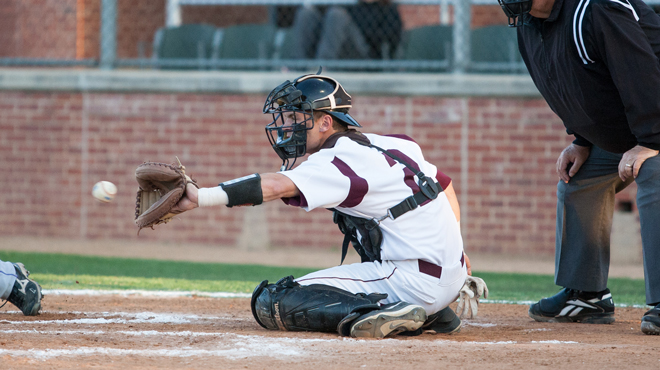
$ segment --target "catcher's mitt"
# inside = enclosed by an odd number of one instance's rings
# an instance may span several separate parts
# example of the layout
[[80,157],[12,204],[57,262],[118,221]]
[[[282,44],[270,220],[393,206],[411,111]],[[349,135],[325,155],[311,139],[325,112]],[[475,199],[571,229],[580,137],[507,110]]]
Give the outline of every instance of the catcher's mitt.
[[139,227],[138,234],[142,228],[151,227],[152,229],[156,225],[169,222],[176,214],[170,211],[185,194],[187,183],[191,183],[198,187],[195,181],[185,174],[185,168],[177,158],[178,166],[163,163],[151,162],[145,162],[137,167],[135,174],[139,187],[137,192],[135,214],[135,223]]

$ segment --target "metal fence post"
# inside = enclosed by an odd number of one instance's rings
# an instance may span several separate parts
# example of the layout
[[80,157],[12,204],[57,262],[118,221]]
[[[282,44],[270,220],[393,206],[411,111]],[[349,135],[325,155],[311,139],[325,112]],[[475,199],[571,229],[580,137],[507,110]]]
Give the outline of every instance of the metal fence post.
[[442,25],[446,25],[450,24],[450,19],[449,4],[449,0],[440,0],[440,24]]
[[181,8],[180,4],[178,0],[167,0],[166,5],[166,27],[177,27],[181,25],[182,21],[181,12]]
[[454,16],[453,39],[453,61],[454,73],[465,73],[470,63],[470,58],[471,6],[471,0],[454,0]]
[[101,43],[100,48],[100,67],[103,69],[113,69],[116,60],[117,42],[117,0],[102,0],[101,5],[101,22],[100,39]]

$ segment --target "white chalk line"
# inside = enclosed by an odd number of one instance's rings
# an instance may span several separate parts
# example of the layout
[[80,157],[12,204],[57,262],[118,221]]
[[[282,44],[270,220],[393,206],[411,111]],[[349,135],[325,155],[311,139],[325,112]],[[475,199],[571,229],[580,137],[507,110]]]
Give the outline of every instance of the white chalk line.
[[0,319],[0,323],[5,324],[25,325],[44,324],[80,324],[91,325],[114,324],[141,324],[145,323],[152,324],[184,324],[201,321],[211,321],[215,320],[230,321],[245,321],[246,319],[227,316],[202,316],[190,314],[177,314],[146,312],[138,312],[134,313],[124,312],[98,312],[94,313],[88,312],[75,312],[45,311],[42,313],[51,313],[63,315],[68,315],[72,314],[86,316],[85,318],[19,321],[4,320]]
[[464,320],[463,323],[464,325],[480,327],[493,327],[497,326],[497,324],[491,323],[480,323]]
[[[537,301],[520,301],[502,300],[498,300],[480,299],[478,303],[493,304],[500,304],[523,305],[529,305],[539,302]],[[639,305],[635,304],[631,305],[629,304],[625,304],[615,303],[615,307],[628,308],[647,308],[650,306],[644,305]]]
[[247,293],[221,292],[184,291],[162,291],[140,290],[99,290],[85,289],[77,290],[54,289],[50,290],[44,290],[42,291],[44,295],[76,295],[95,296],[112,295],[129,296],[136,295],[148,297],[161,297],[165,298],[172,297],[187,297],[196,296],[214,298],[251,298],[251,294]]
[[176,357],[180,358],[189,357],[224,357],[230,359],[242,359],[252,357],[274,357],[303,356],[304,354],[297,350],[291,348],[274,345],[266,348],[250,347],[237,347],[226,349],[210,350],[186,348],[178,349],[122,349],[102,347],[84,347],[72,349],[51,349],[39,350],[35,349],[25,350],[6,350],[0,349],[0,356],[8,355],[12,356],[23,357],[38,360],[46,360],[58,357],[103,356],[123,357],[128,356],[157,357]]
[[[118,323],[151,323],[184,324],[202,320],[235,319],[215,316],[203,316],[191,314],[168,314],[149,312],[132,313],[126,312],[99,312],[93,313],[71,312],[53,312],[63,314],[78,314],[92,317],[80,319],[66,320],[13,321],[1,320],[1,324],[16,324],[20,329],[10,329],[5,326],[0,326],[0,335],[43,336],[54,336],[58,335],[69,336],[141,337],[165,339],[170,338],[186,338],[203,337],[211,339],[201,344],[212,349],[204,348],[182,347],[176,343],[174,348],[143,349],[94,347],[31,349],[0,349],[0,357],[6,355],[44,361],[55,358],[65,358],[98,356],[121,357],[129,356],[178,358],[197,357],[220,357],[233,360],[255,357],[287,358],[293,356],[299,358],[317,355],[318,348],[312,346],[318,343],[323,343],[337,346],[347,342],[351,350],[371,351],[373,347],[397,347],[401,345],[401,340],[393,338],[377,341],[339,337],[331,339],[319,338],[308,339],[292,337],[281,337],[271,338],[258,335],[244,335],[228,332],[172,331],[142,330],[124,330],[114,331],[90,329],[68,330],[50,330],[24,329],[26,324],[84,324],[88,325]],[[418,346],[482,346],[517,345],[517,341],[479,342],[457,342],[443,339],[428,342],[412,344]],[[556,345],[579,344],[575,342],[545,341],[537,343]],[[488,325],[480,323],[474,326]]]
[[[318,355],[318,348],[309,346],[323,343],[339,345],[350,340],[351,350],[370,351],[374,348],[399,347],[402,341],[395,339],[387,339],[378,341],[346,338],[328,339],[270,338],[253,335],[242,335],[231,333],[179,332],[133,331],[123,331],[115,332],[78,330],[68,331],[51,331],[17,330],[7,332],[11,334],[29,334],[52,335],[62,334],[75,335],[105,335],[115,333],[136,336],[156,336],[160,338],[167,336],[180,337],[190,337],[201,336],[221,338],[225,341],[212,342],[206,342],[205,345],[211,346],[215,349],[197,349],[190,347],[151,349],[130,349],[99,347],[83,347],[68,349],[0,349],[0,356],[6,355],[33,359],[42,361],[60,357],[71,357],[100,356],[123,357],[127,356],[184,358],[187,357],[222,357],[233,360],[254,357],[273,357],[282,358],[294,356],[298,358]],[[454,342],[447,340],[439,340],[431,342],[416,343],[421,347],[425,347],[429,345],[444,346],[452,345],[465,346],[479,346],[518,345],[517,341],[477,342]],[[580,344],[576,342],[548,341],[530,342],[536,344],[552,344],[557,345]]]

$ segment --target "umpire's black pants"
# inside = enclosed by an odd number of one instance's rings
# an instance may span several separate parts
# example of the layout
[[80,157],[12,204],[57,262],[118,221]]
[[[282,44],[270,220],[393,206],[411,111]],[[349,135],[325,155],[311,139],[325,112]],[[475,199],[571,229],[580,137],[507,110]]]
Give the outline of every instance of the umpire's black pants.
[[[591,150],[589,157],[576,174],[567,184],[560,180],[558,190],[556,236],[555,283],[560,286],[583,291],[603,291],[607,286],[610,258],[610,239],[615,201],[615,194],[633,182],[632,177],[625,183],[618,177],[618,167],[622,154],[611,153],[594,146]],[[655,304],[660,302],[660,155],[645,160],[636,180],[638,188],[637,197],[637,205],[640,217],[646,287],[646,304]]]

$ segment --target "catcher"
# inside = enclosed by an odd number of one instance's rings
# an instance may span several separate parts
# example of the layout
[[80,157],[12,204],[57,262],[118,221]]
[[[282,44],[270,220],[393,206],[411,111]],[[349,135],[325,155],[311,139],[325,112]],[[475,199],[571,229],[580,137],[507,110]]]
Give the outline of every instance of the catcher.
[[[411,138],[403,135],[383,136],[358,132],[360,124],[347,113],[351,107],[351,97],[337,81],[327,76],[314,74],[297,77],[293,82],[287,81],[274,89],[266,99],[263,112],[272,115],[273,121],[265,127],[272,146],[284,163],[278,173],[254,174],[222,183],[217,187],[198,189],[195,183],[186,183],[184,196],[169,213],[179,213],[199,207],[256,205],[278,199],[307,211],[321,207],[334,211],[334,219],[345,236],[342,251],[342,263],[350,243],[362,258],[362,263],[343,265],[315,272],[299,278],[286,277],[273,284],[265,280],[255,288],[250,306],[256,321],[266,329],[276,330],[337,332],[347,337],[381,338],[399,333],[410,335],[420,334],[425,330],[448,334],[460,331],[461,321],[448,305],[461,296],[458,311],[467,316],[476,315],[479,296],[487,296],[488,290],[483,280],[468,276],[468,261],[464,254],[459,225],[459,208],[450,178],[424,159],[421,149]],[[293,169],[296,160],[310,153],[306,160]]]

